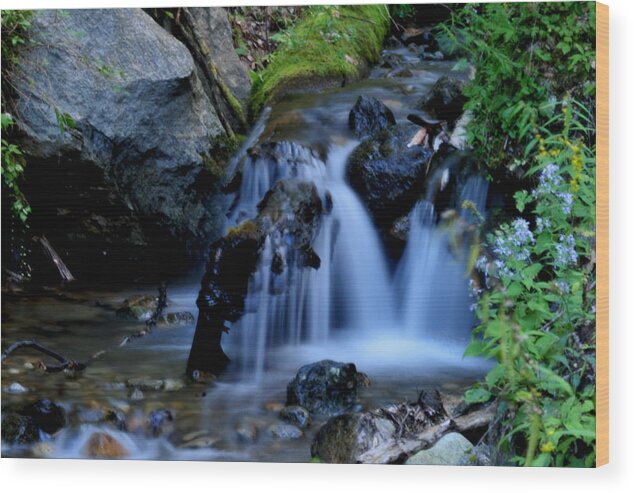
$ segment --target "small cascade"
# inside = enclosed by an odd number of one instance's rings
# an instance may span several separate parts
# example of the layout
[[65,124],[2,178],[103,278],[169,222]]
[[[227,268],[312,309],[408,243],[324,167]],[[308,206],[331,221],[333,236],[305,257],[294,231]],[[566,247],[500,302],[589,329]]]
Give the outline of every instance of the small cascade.
[[276,143],[263,144],[255,154],[250,156],[245,153],[242,159],[241,182],[237,201],[231,211],[228,220],[228,226],[234,226],[247,219],[253,218],[257,213],[257,205],[276,182],[285,178],[296,178],[317,183],[322,182],[325,175],[325,164],[312,150],[292,142],[274,142]]
[[456,205],[461,210],[459,219],[444,227],[436,225],[436,216],[433,204],[427,200],[419,201],[409,215],[410,231],[407,245],[398,267],[395,279],[395,285],[401,301],[400,311],[404,330],[411,335],[419,335],[433,339],[447,338],[462,339],[468,338],[474,317],[469,309],[470,298],[466,276],[469,245],[463,244],[450,244],[450,228],[461,228],[477,222],[476,215],[470,210],[461,208],[464,202],[469,201],[475,206],[480,214],[484,216],[488,186],[487,180],[479,176],[470,176],[461,187]]
[[[393,328],[394,306],[390,275],[379,237],[367,212],[359,199],[345,181],[345,163],[357,143],[352,141],[330,150],[328,163],[321,161],[308,149],[287,142],[277,150],[286,151],[289,155],[276,155],[272,162],[258,157],[251,166],[245,167],[239,206],[241,212],[255,207],[265,193],[263,185],[267,181],[272,185],[278,179],[291,175],[315,183],[330,211],[324,218],[312,246],[322,261],[319,269],[304,268],[299,262],[299,258],[289,246],[291,240],[282,234],[267,235],[257,270],[250,280],[244,315],[233,327],[228,348],[230,352],[239,354],[242,373],[260,379],[266,364],[266,355],[269,347],[293,344],[326,342],[333,330],[354,330],[362,333]],[[272,267],[276,252],[285,260],[285,268],[279,273],[274,273]],[[243,196],[248,204],[243,206]]]

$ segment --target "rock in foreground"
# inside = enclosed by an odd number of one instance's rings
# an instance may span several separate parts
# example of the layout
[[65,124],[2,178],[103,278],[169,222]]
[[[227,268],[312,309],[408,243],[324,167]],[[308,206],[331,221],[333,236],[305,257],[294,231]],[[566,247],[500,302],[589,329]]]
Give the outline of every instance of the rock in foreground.
[[358,383],[356,366],[352,363],[342,363],[329,360],[324,360],[311,364],[301,367],[294,379],[287,386],[287,405],[298,405],[302,406],[312,413],[320,415],[334,416],[351,410],[357,403],[357,391]]
[[465,458],[473,449],[473,444],[462,435],[458,433],[448,433],[438,440],[430,449],[422,450],[411,457],[404,463],[408,465],[461,465],[465,463]]

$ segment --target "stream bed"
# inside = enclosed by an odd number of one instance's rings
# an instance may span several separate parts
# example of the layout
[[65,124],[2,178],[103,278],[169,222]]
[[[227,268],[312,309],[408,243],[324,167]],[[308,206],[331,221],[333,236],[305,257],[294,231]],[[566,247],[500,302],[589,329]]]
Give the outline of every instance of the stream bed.
[[[299,439],[276,439],[270,428],[280,424],[279,412],[286,399],[286,386],[301,366],[324,359],[354,363],[372,383],[359,391],[360,407],[365,410],[403,401],[415,401],[422,389],[437,389],[456,396],[488,370],[489,363],[462,357],[472,328],[464,260],[448,254],[447,240],[431,220],[411,228],[410,240],[400,260],[388,259],[368,213],[345,179],[346,159],[358,143],[348,130],[348,114],[359,95],[376,97],[390,108],[399,123],[442,75],[467,75],[453,71],[455,61],[423,61],[403,47],[383,53],[411,71],[409,77],[391,77],[392,69],[375,68],[368,79],[337,89],[288,97],[276,104],[248,141],[250,146],[267,140],[290,141],[314,149],[324,157],[316,172],[320,173],[318,187],[331,192],[334,212],[328,221],[349,225],[345,233],[327,234],[328,224],[324,224],[314,246],[322,258],[321,269],[298,277],[307,301],[279,302],[270,292],[249,293],[253,309],[232,326],[222,342],[233,363],[225,374],[213,381],[193,382],[184,375],[196,323],[159,325],[153,332],[120,347],[121,339],[144,328],[143,322],[124,320],[115,314],[124,299],[136,294],[156,295],[156,287],[136,286],[55,289],[34,293],[6,293],[2,301],[2,337],[5,343],[30,338],[73,359],[89,363],[84,372],[45,374],[35,366],[40,358],[27,350],[13,355],[2,364],[2,409],[38,399],[48,398],[65,408],[69,424],[53,436],[44,435],[37,445],[1,445],[4,457],[90,458],[89,441],[94,432],[107,431],[123,446],[122,458],[137,459],[309,462],[311,441],[323,422],[318,417]],[[167,283],[168,312],[188,311],[197,319],[196,299],[200,288],[201,270]],[[251,216],[266,187],[247,197],[244,191],[227,215],[228,228]],[[465,197],[483,209],[487,189],[472,183]],[[118,430],[103,418],[113,410],[125,416],[126,431]],[[158,431],[147,423],[149,414],[167,411]],[[304,332],[288,333],[289,319],[306,325]],[[286,313],[295,302],[301,315]],[[28,390],[15,393],[16,383]]]

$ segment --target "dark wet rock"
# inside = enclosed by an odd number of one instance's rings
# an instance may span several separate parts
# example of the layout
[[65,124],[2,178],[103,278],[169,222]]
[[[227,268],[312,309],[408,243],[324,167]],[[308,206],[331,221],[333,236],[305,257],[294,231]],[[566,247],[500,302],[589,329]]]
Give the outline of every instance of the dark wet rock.
[[474,448],[473,444],[462,435],[458,433],[448,433],[439,439],[431,448],[420,451],[405,461],[405,465],[462,465],[468,461],[468,457]]
[[125,413],[118,409],[107,409],[104,413],[103,420],[106,422],[112,424],[116,428],[121,431],[127,431],[127,426]]
[[150,412],[147,418],[147,427],[150,434],[155,437],[168,434],[172,431],[174,418],[173,414],[170,410],[164,409],[158,409]]
[[461,116],[463,112],[463,107],[467,100],[463,93],[464,87],[464,82],[456,77],[442,76],[434,85],[429,93],[423,97],[419,104],[420,109],[424,110],[437,119],[449,122],[453,122]]
[[108,433],[104,432],[95,432],[90,436],[83,449],[85,455],[90,458],[97,459],[120,459],[126,457],[128,453],[126,449],[118,440]]
[[323,360],[316,363],[310,364],[300,368],[297,374],[287,387],[287,405],[301,405],[311,413],[331,416],[343,413],[353,408],[357,403],[357,390],[358,386],[356,366],[352,363],[342,363],[329,360]]
[[39,440],[39,430],[34,421],[31,417],[22,415],[15,413],[9,412],[3,414],[1,432],[2,441],[11,444],[20,445],[33,443]]
[[349,156],[347,172],[350,183],[370,210],[376,222],[384,232],[388,232],[395,220],[408,213],[424,189],[426,170],[432,151],[421,146],[406,147],[419,128],[409,123],[396,125],[382,131],[361,143]]
[[146,321],[150,319],[156,310],[158,304],[158,300],[155,296],[143,295],[133,295],[123,301],[122,305],[117,309],[116,313],[119,317],[131,320]]
[[195,323],[195,317],[191,312],[187,311],[180,311],[178,312],[172,312],[162,315],[158,321],[158,325],[166,325],[170,326],[177,325],[189,325]]
[[[115,261],[109,254],[119,245],[129,246],[138,255],[149,255],[148,240],[158,238],[163,242],[181,246],[188,239],[203,240],[217,233],[219,226],[213,175],[203,164],[211,157],[216,157],[215,142],[228,136],[219,115],[203,88],[191,55],[185,46],[140,9],[72,9],[63,17],[53,10],[36,11],[29,29],[29,48],[20,51],[19,65],[23,70],[16,71],[12,83],[18,97],[15,110],[19,124],[21,147],[28,156],[28,185],[25,193],[33,192],[33,220],[49,227],[51,244],[59,251],[68,251],[64,261],[82,262],[81,268],[96,270]],[[37,202],[38,185],[56,190],[54,196],[48,195],[46,204]],[[60,132],[60,115],[68,115],[74,124]],[[78,253],[78,245],[84,246],[91,254]],[[50,228],[51,221],[64,227]],[[232,43],[230,31],[226,42]]]
[[289,424],[273,424],[268,428],[268,432],[275,438],[285,440],[298,439],[303,436],[303,431],[296,426]]
[[410,225],[409,215],[404,215],[399,218],[394,222],[390,231],[391,236],[404,243],[406,243],[409,235]]
[[390,126],[395,124],[395,118],[391,110],[384,104],[376,98],[361,95],[357,100],[349,115],[349,127],[355,136],[362,138],[367,137]]
[[187,366],[187,373],[191,375],[196,370],[218,374],[224,371],[229,360],[220,346],[221,334],[228,331],[224,322],[235,322],[242,316],[250,278],[257,266],[266,237],[270,237],[275,250],[285,242],[289,252],[283,260],[286,264],[293,262],[298,268],[305,267],[318,268],[321,260],[310,246],[320,226],[323,209],[321,199],[314,184],[296,179],[281,179],[269,190],[259,204],[257,217],[229,230],[226,236],[220,239],[211,246],[209,259],[197,301],[199,314],[196,331]]
[[358,387],[361,388],[366,388],[371,386],[371,381],[369,377],[366,373],[362,372],[357,372],[356,378]]
[[280,418],[290,424],[295,425],[302,429],[308,428],[312,421],[309,411],[303,407],[298,405],[291,405],[283,408],[280,412]]
[[371,414],[353,413],[355,414],[344,414],[330,419],[318,432],[311,446],[311,455],[319,458],[322,462],[331,463],[357,463],[361,455],[371,448],[380,446],[394,439],[396,432],[395,424],[386,417],[377,417]]
[[30,417],[38,428],[49,434],[53,434],[60,430],[65,426],[67,421],[66,412],[63,407],[47,399],[43,399],[35,402],[24,407],[20,412],[23,416]]
[[238,438],[241,442],[248,443],[253,443],[257,440],[259,432],[258,431],[258,426],[252,420],[248,420],[244,419],[236,427],[236,433]]

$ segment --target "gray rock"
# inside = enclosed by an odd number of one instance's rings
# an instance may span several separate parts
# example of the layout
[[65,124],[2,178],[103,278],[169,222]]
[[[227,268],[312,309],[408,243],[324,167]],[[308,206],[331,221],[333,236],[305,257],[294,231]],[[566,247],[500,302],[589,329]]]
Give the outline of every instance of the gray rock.
[[14,382],[4,389],[6,392],[12,394],[20,394],[29,392],[29,389],[25,387],[18,382]]
[[[185,8],[182,12],[182,21],[181,25],[199,70],[205,89],[211,100],[215,102],[216,107],[220,106],[220,102],[224,103],[222,111],[235,127],[245,126],[250,99],[251,85],[251,80],[245,65],[242,64],[234,48],[233,43],[231,28],[226,12],[223,8],[205,7],[201,8]],[[236,101],[240,107],[235,106]]]
[[329,360],[322,361],[307,365],[299,369],[297,374],[287,387],[287,406],[296,404],[302,406],[312,413],[331,416],[351,410],[357,404],[357,387],[358,387],[356,366],[352,363],[342,363]]
[[163,390],[168,391],[176,391],[181,390],[185,386],[184,382],[180,379],[175,379],[170,378],[163,380]]
[[291,405],[283,408],[280,412],[280,418],[288,423],[298,426],[299,428],[304,429],[310,426],[312,419],[308,410],[301,406],[295,405]]
[[[92,175],[103,177],[94,187],[116,197],[115,202],[130,213],[155,219],[159,226],[174,237],[187,233],[193,237],[205,238],[216,229],[210,173],[204,170],[203,163],[215,140],[223,137],[225,133],[214,107],[203,90],[190,54],[184,45],[164,30],[140,9],[69,10],[64,17],[54,10],[37,10],[30,29],[31,45],[20,53],[20,69],[13,82],[19,97],[16,108],[20,128],[25,135],[22,144],[30,158],[56,161],[55,177],[75,169],[81,176]],[[59,114],[71,116],[75,127],[60,131]],[[94,220],[97,226],[108,219],[99,214]],[[40,173],[50,172],[50,166],[44,166]],[[90,204],[90,187],[85,200]],[[139,242],[144,240],[135,232]]]
[[395,124],[395,118],[391,110],[384,104],[375,97],[359,96],[349,114],[349,127],[356,137],[364,138]]
[[411,465],[460,465],[464,463],[465,457],[474,449],[473,444],[462,435],[458,433],[448,433],[438,440],[431,448],[418,452],[407,460],[404,464]]
[[268,432],[275,438],[287,440],[292,439],[297,439],[302,437],[303,433],[301,429],[293,425],[287,424],[273,424],[268,428]]

